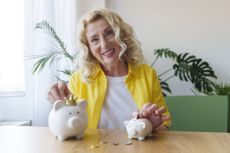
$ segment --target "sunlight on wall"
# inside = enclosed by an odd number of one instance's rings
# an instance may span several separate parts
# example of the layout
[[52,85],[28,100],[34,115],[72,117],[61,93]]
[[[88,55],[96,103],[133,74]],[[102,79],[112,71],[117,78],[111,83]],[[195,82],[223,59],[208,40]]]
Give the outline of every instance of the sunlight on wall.
[[24,5],[23,1],[7,0],[8,1],[4,1],[0,2],[0,20],[1,18],[0,25],[1,23],[0,30],[0,66],[0,92],[21,91],[23,91],[25,87],[24,74],[24,55],[23,57],[24,41]]

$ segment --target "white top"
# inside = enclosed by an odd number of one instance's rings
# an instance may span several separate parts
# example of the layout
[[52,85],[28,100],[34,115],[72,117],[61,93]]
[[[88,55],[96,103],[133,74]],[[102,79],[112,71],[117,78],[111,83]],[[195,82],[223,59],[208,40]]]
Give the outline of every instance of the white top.
[[125,127],[123,123],[125,120],[130,120],[132,117],[132,113],[138,109],[133,99],[126,86],[125,85],[125,80],[126,76],[120,77],[108,77],[107,75],[108,85],[107,92],[103,106],[100,119],[98,126],[98,128],[105,128],[114,129],[118,128],[121,129],[125,129]]

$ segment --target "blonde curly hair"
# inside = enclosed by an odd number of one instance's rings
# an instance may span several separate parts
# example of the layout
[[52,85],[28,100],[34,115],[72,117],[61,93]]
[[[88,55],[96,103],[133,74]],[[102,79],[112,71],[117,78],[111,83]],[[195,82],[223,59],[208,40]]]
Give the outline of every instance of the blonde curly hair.
[[106,20],[113,30],[115,34],[115,39],[122,49],[119,55],[119,59],[128,63],[134,66],[138,66],[138,65],[143,63],[144,61],[144,57],[142,53],[142,51],[140,47],[140,42],[136,39],[135,34],[131,26],[124,21],[119,15],[111,10],[103,8],[104,9],[99,9],[93,10],[84,15],[79,22],[77,34],[77,45],[79,48],[78,53],[75,60],[75,64],[76,68],[81,69],[82,69],[82,79],[87,81],[91,75],[92,76],[95,72],[95,67],[98,63],[97,59],[91,54],[87,40],[86,35],[86,31],[87,25],[99,19],[103,19]]

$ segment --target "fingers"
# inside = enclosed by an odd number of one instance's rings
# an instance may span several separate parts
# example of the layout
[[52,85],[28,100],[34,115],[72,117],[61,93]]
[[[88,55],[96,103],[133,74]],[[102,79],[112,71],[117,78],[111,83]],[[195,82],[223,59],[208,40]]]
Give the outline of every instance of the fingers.
[[144,117],[144,112],[147,112],[145,111],[153,105],[151,103],[147,103],[145,104],[144,105],[139,112],[138,116],[139,114],[139,117]]
[[47,97],[48,101],[50,101],[52,103],[56,101],[57,100],[63,100],[65,96],[66,98],[70,93],[65,82],[61,81],[59,81],[59,82],[51,86],[50,91],[48,93],[48,99]]
[[63,98],[68,96],[69,91],[67,87],[67,86],[64,81],[59,81],[57,87],[58,85],[58,90],[60,98],[63,99]]
[[162,106],[163,107],[161,107],[155,111],[156,116],[157,115],[161,115],[166,112],[166,108]]
[[141,110],[142,111],[143,111],[149,108],[150,106],[151,108],[152,103],[148,103],[144,104],[144,105]]
[[50,103],[54,103],[56,101],[51,92],[49,90],[47,99]]
[[162,116],[162,113],[163,115],[166,111],[166,108],[162,106],[163,107],[157,108],[159,107],[155,104],[154,104],[149,103],[145,104],[139,112],[139,116],[142,117],[148,117],[146,118],[153,116]]
[[[138,115],[138,117],[143,118],[148,118],[151,123],[153,127],[153,129],[157,129],[157,128],[161,127],[164,122],[170,120],[170,115],[166,114],[163,114],[166,112],[166,108],[162,106],[160,107],[159,108],[156,104],[148,103],[146,104],[145,104],[139,112]],[[133,114],[136,115],[135,111]]]
[[67,97],[71,94],[67,86],[65,90],[64,89],[65,97]]
[[162,117],[161,118],[163,122],[170,120],[171,116],[170,118],[170,115],[162,115]]
[[144,117],[149,117],[155,114],[155,112],[158,108],[156,104],[152,104],[152,105],[145,110],[144,110],[142,114],[143,114]]
[[58,83],[54,84],[53,87],[52,85],[48,94],[49,95],[54,99],[57,100],[61,100],[61,96],[60,96],[58,87]]

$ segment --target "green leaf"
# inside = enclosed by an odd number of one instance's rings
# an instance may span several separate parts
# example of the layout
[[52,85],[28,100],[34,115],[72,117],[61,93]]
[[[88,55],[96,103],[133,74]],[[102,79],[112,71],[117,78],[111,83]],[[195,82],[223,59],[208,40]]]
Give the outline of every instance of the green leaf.
[[72,71],[68,69],[63,69],[65,70],[61,70],[58,72],[64,73],[66,75],[70,76],[72,73]]
[[217,95],[230,95],[230,84],[218,83],[220,84],[216,83],[215,82],[214,89],[214,94]]
[[160,85],[163,91],[161,92],[163,92],[163,96],[166,97],[168,92],[169,93],[171,94],[172,93],[170,88],[167,82],[166,81],[162,81],[159,77],[160,83]]
[[175,70],[174,74],[176,75],[174,76],[178,76],[180,80],[185,81],[186,81],[190,80],[191,76],[190,78],[190,72],[192,63],[196,60],[196,57],[192,55],[190,57],[189,53],[182,53],[181,55],[180,53],[176,60],[176,64],[173,65],[173,69]]
[[189,55],[189,53],[183,53],[178,56],[176,61],[178,62],[172,66],[175,71],[175,73],[174,74],[179,77],[180,80],[184,81],[188,81],[192,82],[197,90],[204,93],[211,92],[212,92],[214,83],[209,79],[213,78],[217,79],[214,72],[207,62],[203,60],[192,55]]
[[156,57],[153,61],[151,65],[153,68],[154,63],[155,64],[159,57],[163,58],[161,57],[170,58],[174,60],[176,59],[177,55],[175,52],[170,50],[171,49],[165,48],[160,49],[154,50],[154,55],[156,55]]
[[168,58],[170,58],[174,60],[176,59],[178,55],[176,55],[178,54],[173,51],[167,48],[164,48],[160,49],[154,50],[154,55],[156,55],[156,58],[162,57],[161,58],[163,57]]
[[[38,52],[43,52],[42,54],[38,55],[33,55],[32,54],[31,59],[38,59],[33,66],[32,71],[33,75],[34,74],[37,72],[41,72],[48,63],[50,67],[55,61],[56,61],[62,58],[64,58],[68,59],[73,63],[74,60],[77,55],[73,55],[73,56],[68,52],[65,44],[60,38],[57,34],[53,27],[45,20],[40,22],[35,25],[35,29],[41,30],[48,34],[48,35],[54,40],[50,43],[40,51]],[[64,70],[60,72],[67,74],[68,75],[72,72],[69,70]]]
[[[200,58],[198,58],[195,56],[188,53],[182,53],[178,55],[173,51],[167,48],[162,48],[164,49],[158,49],[154,51],[155,56],[156,54],[156,58],[153,62],[151,66],[153,66],[157,59],[162,57],[167,58],[169,57],[175,61],[175,64],[173,64],[172,68],[169,68],[158,76],[161,77],[166,74],[172,70],[174,70],[174,75],[169,77],[166,79],[163,80],[165,81],[170,80],[173,76],[177,76],[181,81],[191,82],[194,86],[197,91],[207,94],[213,94],[213,90],[215,90],[213,80],[217,79],[217,77],[214,72],[210,65],[209,67],[208,62],[204,61]],[[164,85],[164,83],[163,82],[162,87],[163,89]]]
[[50,64],[52,64],[54,60],[54,58],[59,54],[55,52],[53,53],[51,53],[47,55],[45,55],[36,62],[33,66],[32,70],[32,74],[35,74],[37,72],[41,72],[44,68],[46,64],[50,61]]
[[68,58],[72,61],[74,60],[74,57],[68,53],[67,48],[66,50],[66,45],[64,43],[56,33],[52,26],[50,26],[50,25],[47,21],[43,20],[45,21],[42,21],[36,24],[35,29],[39,29],[43,30],[49,34],[57,43],[61,49],[60,52],[63,53],[64,56]]
[[191,75],[191,82],[194,83],[196,88],[200,91],[205,93],[210,92],[213,90],[214,83],[210,80],[211,78],[215,79],[217,78],[214,72],[207,62],[203,61],[201,60],[203,59],[198,59],[192,64],[190,73]]

